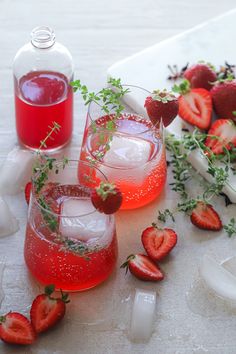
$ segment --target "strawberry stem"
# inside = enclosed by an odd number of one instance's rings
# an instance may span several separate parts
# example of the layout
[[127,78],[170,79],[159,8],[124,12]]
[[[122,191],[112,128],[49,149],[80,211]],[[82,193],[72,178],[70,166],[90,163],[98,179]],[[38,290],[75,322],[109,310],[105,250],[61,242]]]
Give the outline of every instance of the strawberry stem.
[[129,262],[134,259],[135,259],[135,255],[132,254],[128,256],[126,260],[120,267],[120,268],[124,268],[126,269],[126,273],[124,274],[127,274],[128,270]]
[[61,295],[61,299],[64,303],[68,303],[71,301],[68,299],[69,295],[68,293],[63,293],[62,289],[60,289]]
[[49,296],[50,298],[50,296],[55,290],[55,285],[54,284],[50,284],[46,286],[45,289],[45,294]]
[[5,316],[0,316],[0,323],[4,323],[6,320],[6,316],[4,315]]
[[102,199],[104,201],[106,200],[108,196],[112,194],[114,195],[118,192],[114,189],[116,189],[116,186],[113,184],[106,182],[101,182],[99,186],[99,187],[96,188],[97,193]]
[[185,79],[186,80],[184,80],[179,84],[181,85],[176,85],[176,84],[173,86],[172,91],[178,93],[182,95],[184,95],[190,92],[191,88],[190,86],[190,82],[189,81]]

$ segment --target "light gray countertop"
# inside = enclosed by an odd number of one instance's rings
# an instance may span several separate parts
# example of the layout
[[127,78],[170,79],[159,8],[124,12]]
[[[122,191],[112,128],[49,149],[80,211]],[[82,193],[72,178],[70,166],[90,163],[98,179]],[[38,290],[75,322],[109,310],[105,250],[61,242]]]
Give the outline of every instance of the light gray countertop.
[[[141,231],[155,220],[158,208],[170,207],[177,198],[167,185],[159,200],[136,211],[118,212],[117,217],[117,228],[120,252],[117,270],[110,280],[103,285],[91,291],[72,295],[66,318],[61,325],[41,337],[35,345],[29,348],[15,348],[0,343],[0,354],[18,354],[119,354],[123,353],[168,354],[210,353],[219,354],[236,354],[236,339],[235,334],[236,322],[235,311],[216,302],[214,298],[206,298],[204,290],[198,287],[198,266],[200,257],[208,250],[223,259],[235,253],[235,243],[222,233],[204,236],[190,225],[185,217],[180,217],[176,229],[179,236],[179,242],[171,257],[162,265],[167,275],[167,281],[156,285],[143,283],[125,274],[118,268],[126,256],[133,252],[142,252],[140,237]],[[64,1],[0,0],[0,162],[17,143],[14,122],[14,110],[12,68],[12,60],[17,50],[28,40],[31,29],[42,24],[54,27],[58,41],[69,47],[74,59],[76,68],[76,78],[80,78],[90,89],[97,90],[105,84],[107,68],[115,62],[147,47],[231,9],[236,5],[234,0],[217,1],[209,0],[121,0],[117,2],[110,0],[70,0]],[[0,261],[6,262],[2,284],[4,295],[2,302],[0,293],[0,314],[12,310],[28,313],[31,300],[42,288],[28,275],[23,258],[24,235],[27,212],[23,194],[16,197],[9,197],[8,202],[13,212],[20,221],[20,230],[14,235],[0,239]],[[133,344],[128,337],[130,309],[135,287],[157,290],[158,300],[154,333],[148,344]],[[71,152],[74,157],[78,157],[86,115],[86,109],[76,94],[74,111],[75,123]],[[222,218],[233,216],[235,212],[235,206],[230,206],[227,210],[223,208],[223,199],[217,202],[217,210],[224,210]]]

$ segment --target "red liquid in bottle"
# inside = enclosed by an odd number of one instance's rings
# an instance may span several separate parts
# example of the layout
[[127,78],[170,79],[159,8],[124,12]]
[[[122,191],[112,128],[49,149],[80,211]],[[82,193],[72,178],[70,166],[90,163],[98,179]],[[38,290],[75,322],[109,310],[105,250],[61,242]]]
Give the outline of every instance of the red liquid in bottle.
[[73,117],[73,92],[72,88],[69,84],[67,79],[63,74],[49,71],[33,71],[25,75],[18,80],[15,77],[15,98],[16,120],[16,127],[19,140],[22,144],[30,148],[37,149],[40,145],[40,141],[44,139],[48,132],[54,121],[62,127],[58,133],[53,135],[53,140],[49,139],[47,142],[47,149],[55,149],[63,146],[69,142],[72,133]]

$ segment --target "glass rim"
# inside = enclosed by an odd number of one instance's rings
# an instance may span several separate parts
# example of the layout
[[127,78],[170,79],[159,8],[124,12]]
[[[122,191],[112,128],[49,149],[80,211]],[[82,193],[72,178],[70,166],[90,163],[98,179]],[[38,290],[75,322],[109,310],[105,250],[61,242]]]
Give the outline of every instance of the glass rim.
[[[60,213],[56,213],[52,211],[45,208],[41,205],[39,203],[36,196],[36,193],[33,181],[33,177],[31,177],[32,187],[32,195],[34,199],[34,203],[37,207],[39,210],[43,211],[52,216],[56,217],[72,219],[73,218],[81,218],[90,215],[94,214],[94,213],[99,210],[95,208],[90,212],[83,214],[68,216],[64,215]],[[108,182],[108,178],[106,176],[99,168],[95,166],[90,166],[92,165],[88,162],[80,159],[77,160],[73,159],[69,159],[68,162],[73,162],[85,164],[91,168],[96,169],[104,178],[106,182]],[[78,183],[73,185],[78,185],[86,189],[91,192],[93,188],[85,186],[81,184]],[[89,195],[88,197],[83,198],[86,199],[90,199]],[[63,162],[63,160],[59,160],[58,162]],[[59,185],[64,185],[60,183],[59,183]],[[46,184],[49,183],[47,180]],[[38,174],[40,173],[39,171]]]
[[[146,92],[149,94],[152,94],[152,92],[142,87],[136,85],[126,84],[122,84],[122,87],[129,88],[129,87],[133,88],[132,87],[141,91]],[[93,101],[89,103],[87,113],[91,122],[96,122],[96,119],[93,119],[91,113],[91,107],[95,104],[97,104]],[[145,120],[145,117],[140,114],[136,113],[129,112],[127,111],[123,111],[122,113],[121,111],[121,116],[124,114],[131,116],[134,115],[143,119],[144,118]],[[150,129],[147,128],[141,132],[133,134],[131,133],[123,133],[128,135],[133,135],[138,136],[145,133],[149,131]],[[109,113],[107,114],[104,112],[105,113],[100,116],[102,117],[107,115],[111,117],[112,113],[110,115]],[[157,128],[157,126],[153,124],[153,128]],[[99,119],[100,117],[96,118]],[[106,128],[103,129],[106,130]],[[158,130],[160,130],[159,127]],[[101,131],[103,130],[102,128]],[[122,99],[121,100],[122,102]],[[150,121],[151,123],[151,120]],[[157,123],[158,125],[158,122]]]

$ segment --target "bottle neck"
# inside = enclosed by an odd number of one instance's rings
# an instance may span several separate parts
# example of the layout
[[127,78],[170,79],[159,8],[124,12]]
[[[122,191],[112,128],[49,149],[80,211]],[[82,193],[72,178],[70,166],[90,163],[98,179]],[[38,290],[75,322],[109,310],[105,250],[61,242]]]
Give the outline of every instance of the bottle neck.
[[49,27],[45,26],[41,26],[33,29],[33,30],[31,33],[31,42],[34,47],[41,49],[45,49],[49,48],[53,46],[55,42],[55,34],[53,30]]

